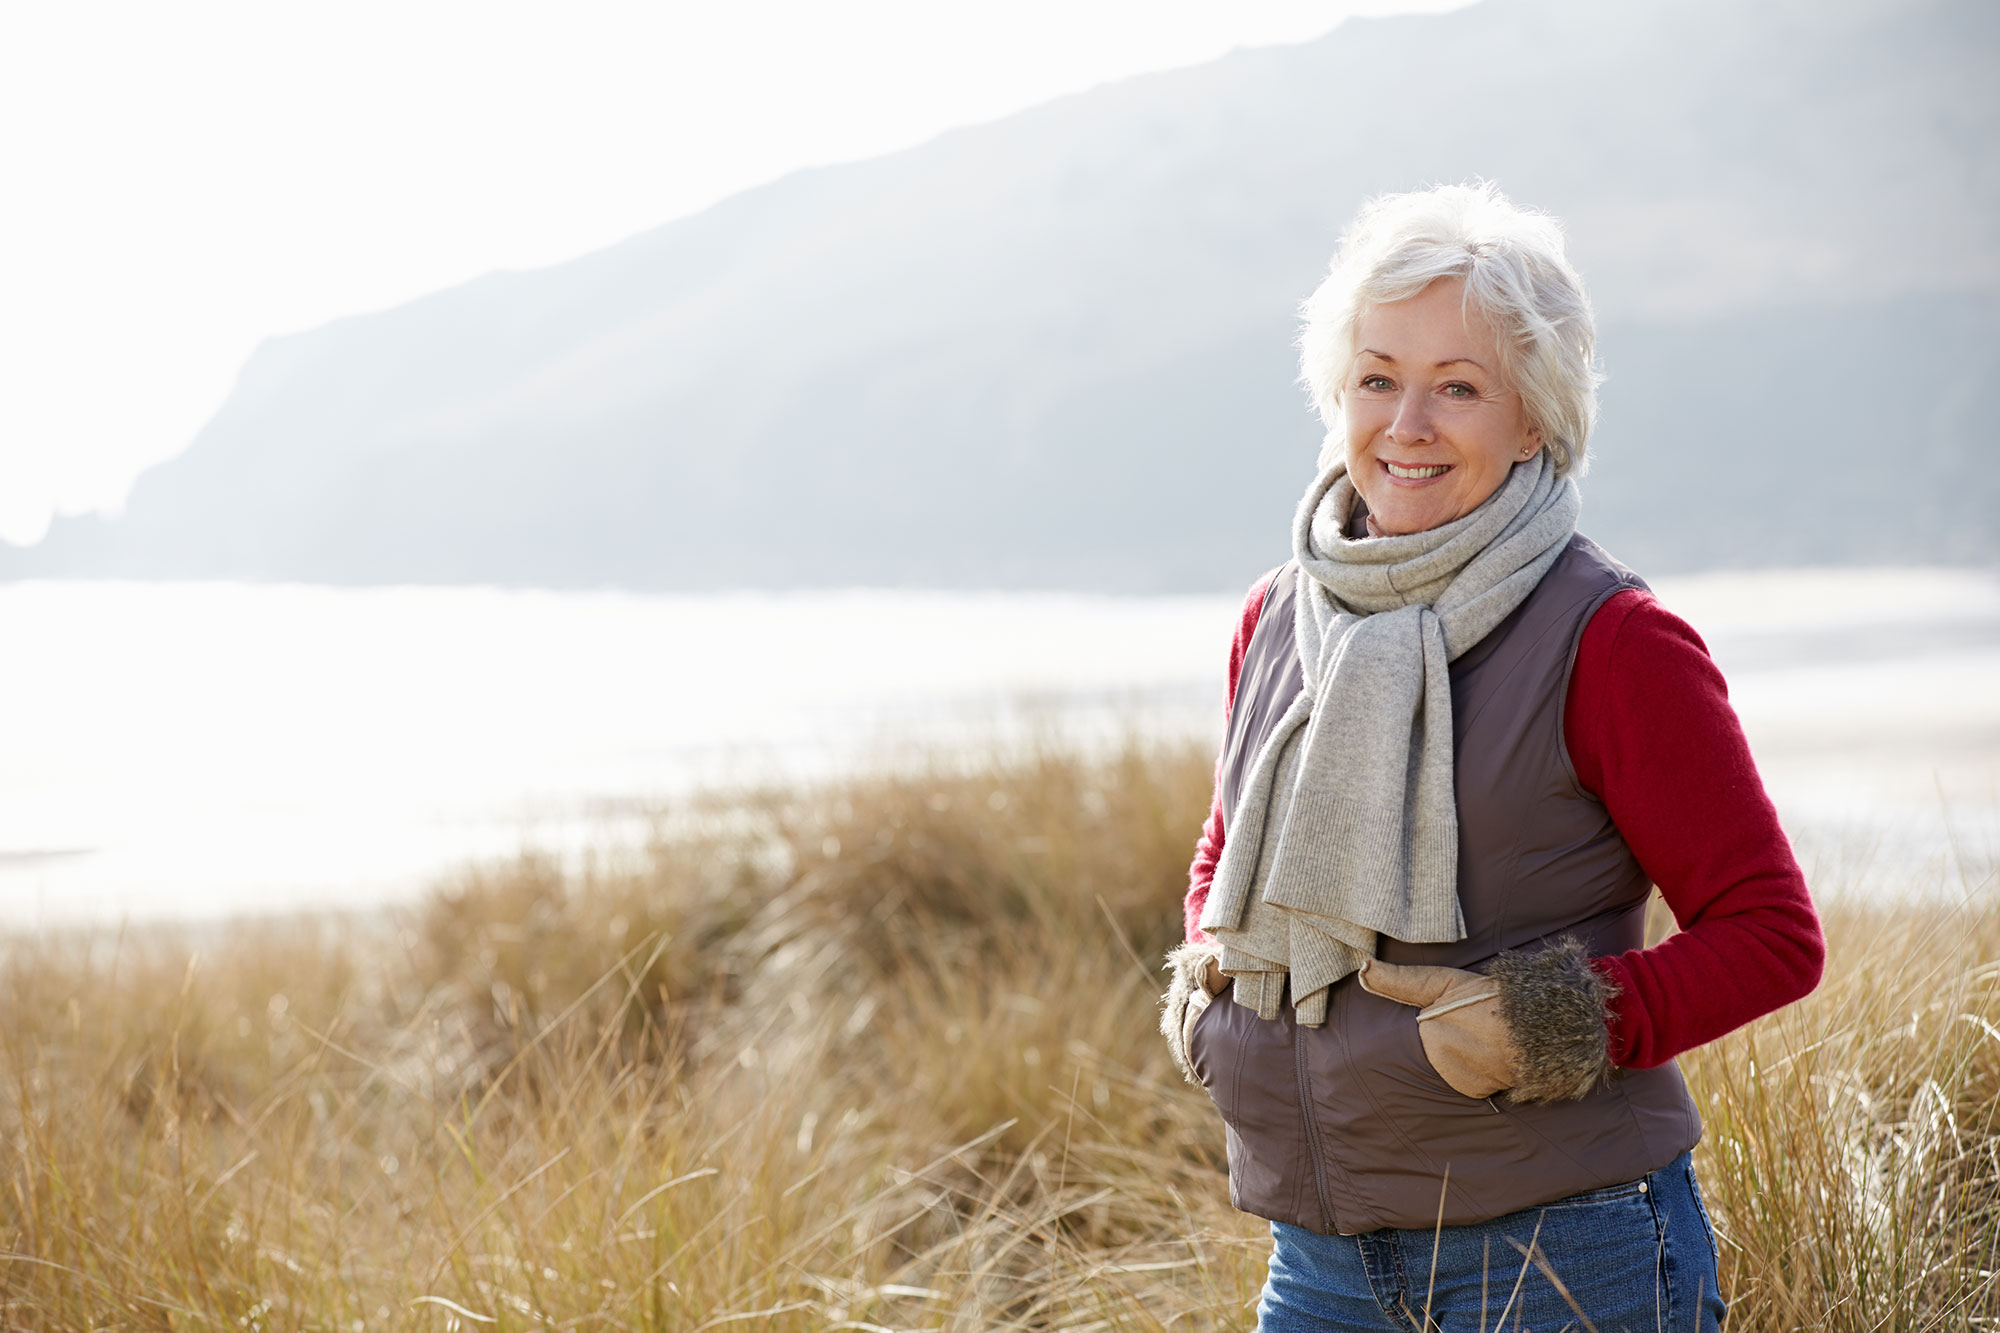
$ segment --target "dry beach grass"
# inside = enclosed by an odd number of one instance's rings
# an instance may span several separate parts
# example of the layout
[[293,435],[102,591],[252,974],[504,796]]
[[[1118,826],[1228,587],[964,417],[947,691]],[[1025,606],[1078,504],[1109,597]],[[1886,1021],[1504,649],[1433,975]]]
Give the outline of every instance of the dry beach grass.
[[[537,858],[465,874],[417,908],[380,918],[275,920],[197,932],[132,931],[5,941],[0,977],[0,1327],[154,1329],[1138,1329],[1247,1327],[1269,1241],[1261,1223],[1228,1208],[1219,1127],[1202,1093],[1179,1082],[1152,1027],[1160,957],[1179,935],[1178,902],[1191,839],[1207,800],[1211,755],[1135,742],[1091,758],[1054,751],[703,800],[676,811],[646,853],[567,872]],[[1968,1328],[2000,1324],[2000,914],[1991,882],[1967,873],[1957,895],[1887,906],[1827,897],[1832,963],[1819,994],[1683,1061],[1709,1123],[1697,1160],[1721,1235],[1735,1330]]]

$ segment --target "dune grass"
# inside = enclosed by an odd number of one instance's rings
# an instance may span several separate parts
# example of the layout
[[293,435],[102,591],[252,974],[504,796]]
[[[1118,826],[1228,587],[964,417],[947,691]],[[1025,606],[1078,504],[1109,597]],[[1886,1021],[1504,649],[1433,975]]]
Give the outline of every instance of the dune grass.
[[[1192,836],[1207,803],[1212,755],[1134,742],[1091,758],[1057,751],[699,800],[673,812],[648,850],[569,871],[538,857],[464,874],[417,907],[392,914],[11,939],[0,951],[0,1327],[175,1329],[1191,1329],[1248,1327],[1269,1244],[1265,1225],[1228,1207],[1220,1127],[1203,1094],[1179,1081],[1153,1028],[1161,955],[1179,936],[1179,902]],[[1734,1329],[1962,1329],[2000,1323],[2000,918],[1990,884],[1960,902],[1918,907],[1829,903],[1832,961],[1820,993],[1683,1061],[1709,1126],[1696,1160],[1720,1234]]]

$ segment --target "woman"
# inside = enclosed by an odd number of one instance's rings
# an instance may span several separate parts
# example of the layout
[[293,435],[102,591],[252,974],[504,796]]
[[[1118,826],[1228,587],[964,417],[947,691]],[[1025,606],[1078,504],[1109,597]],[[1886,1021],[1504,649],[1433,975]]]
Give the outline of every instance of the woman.
[[[1303,373],[1330,434],[1292,527],[1294,559],[1253,586],[1231,648],[1226,730],[1213,808],[1198,844],[1162,1027],[1185,1073],[1208,1089],[1226,1124],[1232,1203],[1273,1222],[1274,1250],[1258,1313],[1263,1330],[1565,1328],[1716,1329],[1723,1315],[1712,1234],[1689,1163],[1701,1125],[1672,1057],[1809,992],[1819,979],[1824,942],[1804,883],[1701,639],[1574,525],[1595,400],[1591,309],[1552,219],[1515,207],[1487,185],[1383,197],[1364,208],[1304,313]],[[1645,898],[1657,884],[1681,931],[1644,948]]]

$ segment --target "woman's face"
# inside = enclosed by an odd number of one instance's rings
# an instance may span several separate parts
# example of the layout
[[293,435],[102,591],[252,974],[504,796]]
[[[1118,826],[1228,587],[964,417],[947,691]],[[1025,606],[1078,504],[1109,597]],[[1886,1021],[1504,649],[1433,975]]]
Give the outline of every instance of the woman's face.
[[1357,325],[1357,354],[1340,396],[1348,471],[1380,534],[1400,535],[1434,528],[1468,514],[1501,487],[1512,465],[1532,456],[1542,441],[1529,423],[1522,399],[1500,377],[1496,334],[1481,313],[1463,308],[1463,282],[1445,277],[1405,300],[1364,307]]

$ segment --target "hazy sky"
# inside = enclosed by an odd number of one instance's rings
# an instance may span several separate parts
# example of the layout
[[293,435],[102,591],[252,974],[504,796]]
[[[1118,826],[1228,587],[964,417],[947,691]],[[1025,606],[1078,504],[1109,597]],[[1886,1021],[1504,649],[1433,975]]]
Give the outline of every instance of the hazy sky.
[[1237,46],[1310,40],[1351,15],[1459,8],[1466,0],[1027,0],[977,6],[928,0],[510,3],[504,0],[343,0],[342,4],[219,0],[110,4],[10,5],[0,35],[0,389],[0,539],[36,541],[52,511],[115,510],[141,467],[180,451],[225,396],[236,371],[260,338],[391,305],[493,269],[548,265],[629,236],[801,166],[872,156],[1115,78],[1212,59]]

